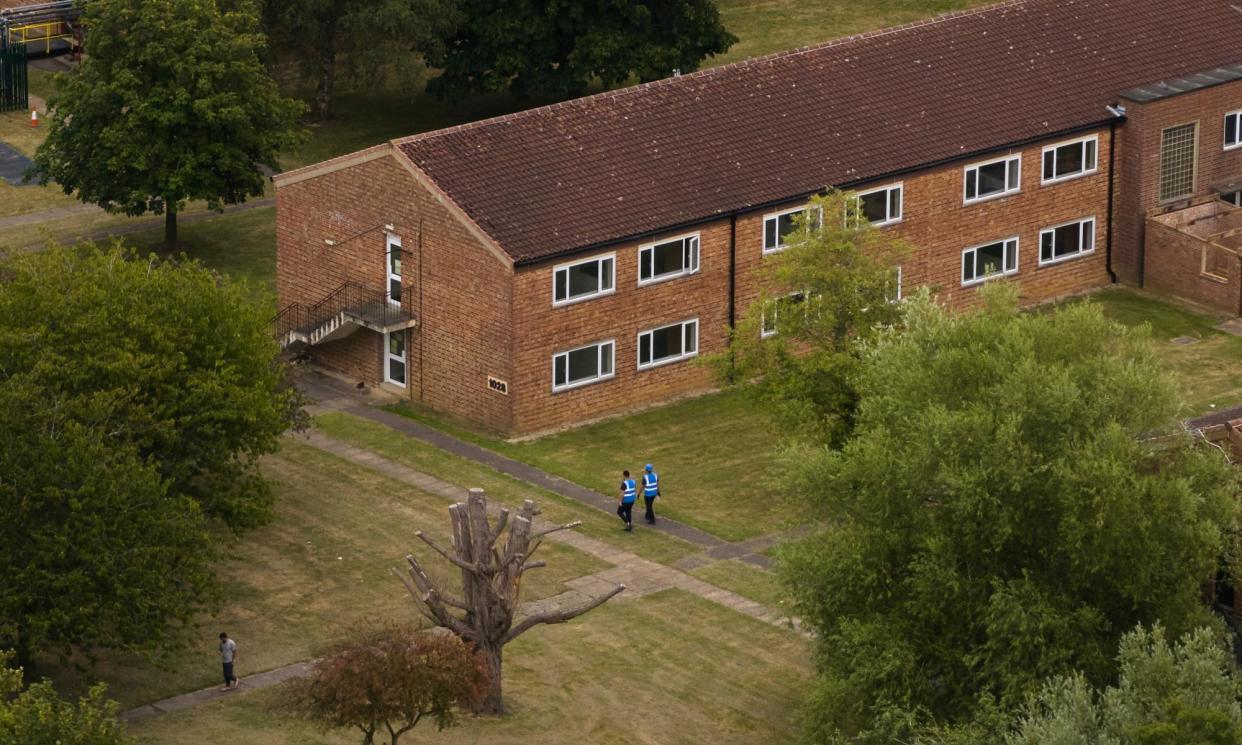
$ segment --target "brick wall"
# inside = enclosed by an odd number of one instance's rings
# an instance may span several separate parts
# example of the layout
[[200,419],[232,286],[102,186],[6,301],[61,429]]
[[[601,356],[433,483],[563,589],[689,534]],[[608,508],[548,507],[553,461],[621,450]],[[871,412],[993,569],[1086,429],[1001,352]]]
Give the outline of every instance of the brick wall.
[[[312,305],[346,280],[381,289],[387,281],[385,224],[403,241],[403,286],[413,288],[407,297],[418,324],[407,336],[408,373],[405,394],[413,400],[501,431],[512,427],[511,399],[487,389],[487,377],[510,378],[511,265],[483,242],[382,146],[277,179],[277,289],[281,308],[292,301]],[[374,385],[382,380],[383,336],[362,328],[344,339],[310,348],[314,362]]]
[[[1147,286],[1169,294],[1213,307],[1233,315],[1242,314],[1242,260],[1234,253],[1211,243],[1176,222],[1189,221],[1197,211],[1208,221],[1215,222],[1215,212],[1227,210],[1242,215],[1242,211],[1219,203],[1208,202],[1189,209],[1148,219],[1145,229]],[[1209,252],[1209,273],[1204,271],[1204,251]]]
[[1115,254],[1115,264],[1123,281],[1139,284],[1153,267],[1144,267],[1145,217],[1149,210],[1165,206],[1173,209],[1186,203],[1173,202],[1162,206],[1158,195],[1161,131],[1169,126],[1198,122],[1198,145],[1194,195],[1208,194],[1213,183],[1242,175],[1242,149],[1223,150],[1223,117],[1226,112],[1242,108],[1242,81],[1234,81],[1145,103],[1123,100],[1127,110],[1126,121],[1117,131],[1121,142],[1118,166],[1117,240]]

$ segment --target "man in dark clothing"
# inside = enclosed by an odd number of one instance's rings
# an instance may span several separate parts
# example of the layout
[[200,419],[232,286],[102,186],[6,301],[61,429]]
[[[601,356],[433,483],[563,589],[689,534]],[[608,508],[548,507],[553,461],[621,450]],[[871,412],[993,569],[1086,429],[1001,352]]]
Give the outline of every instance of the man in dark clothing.
[[624,470],[618,498],[618,505],[617,514],[623,521],[627,532],[632,532],[632,510],[637,498],[637,483],[631,478],[629,470]]
[[239,683],[234,673],[234,665],[237,654],[237,643],[229,637],[226,632],[221,632],[219,636],[219,650],[223,669],[224,687],[220,690],[228,690],[238,687]]
[[643,494],[646,508],[645,519],[646,523],[654,525],[656,520],[653,508],[653,504],[655,500],[660,494],[658,476],[653,470],[653,466],[647,463],[643,477]]

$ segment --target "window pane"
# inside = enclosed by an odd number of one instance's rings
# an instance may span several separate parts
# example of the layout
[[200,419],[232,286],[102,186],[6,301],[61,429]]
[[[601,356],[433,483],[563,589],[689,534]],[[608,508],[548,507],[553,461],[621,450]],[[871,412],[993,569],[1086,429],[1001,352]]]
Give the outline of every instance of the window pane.
[[1225,117],[1225,145],[1228,146],[1239,144],[1242,139],[1242,133],[1239,125],[1242,124],[1242,115],[1238,114],[1230,114]]
[[590,261],[567,268],[569,279],[569,297],[576,297],[587,294],[592,294],[598,291],[600,286],[599,278],[600,270],[600,263],[596,261]]
[[651,362],[652,333],[645,333],[640,336],[639,343],[639,360],[640,364],[646,364]]
[[567,382],[567,355],[557,355],[554,359],[554,386],[564,386]]
[[859,198],[860,210],[867,220],[873,223],[888,221],[888,191],[884,190],[864,195]]
[[653,276],[653,250],[649,248],[640,251],[640,279],[644,280],[649,279]]
[[405,351],[405,336],[403,332],[389,333],[389,353],[394,356],[400,357],[404,357]]
[[614,348],[612,343],[608,343],[600,346],[600,376],[612,375],[613,371]]
[[1003,273],[1004,251],[1004,242],[999,242],[976,248],[975,253],[975,275],[980,278]]
[[405,376],[405,363],[399,360],[389,358],[389,379],[394,382],[404,385],[406,381]]
[[1042,261],[1047,261],[1053,258],[1054,235],[1052,231],[1041,233],[1041,242],[1040,257]]
[[609,258],[602,261],[602,272],[600,280],[600,287],[601,291],[605,291],[613,289],[614,259]]
[[661,244],[654,247],[651,252],[654,256],[654,276],[658,277],[663,275],[680,273],[684,267],[684,241],[680,240]]
[[765,249],[771,249],[776,247],[777,243],[777,231],[776,218],[766,218],[764,224],[764,245]]
[[1005,272],[1016,271],[1017,251],[1017,241],[1005,241]]
[[1051,179],[1055,177],[1055,151],[1047,151],[1043,153],[1043,165],[1042,178],[1045,180]]
[[965,195],[966,199],[974,199],[977,195],[977,188],[976,184],[977,174],[975,170],[969,170],[966,175],[966,182]]
[[796,212],[787,213],[776,218],[778,238],[778,245],[783,246],[787,245],[786,237],[795,231],[795,219],[801,215],[801,211]]
[[1009,190],[1016,190],[1019,186],[1019,172],[1018,161],[1006,161],[1007,173],[1007,184]]
[[670,357],[680,356],[682,352],[682,326],[678,324],[653,331],[651,335],[652,339],[652,361],[657,361]]
[[978,167],[978,192],[980,196],[984,196],[1005,191],[1007,170],[1005,161]]
[[1056,176],[1062,176],[1077,173],[1085,170],[1083,162],[1083,143],[1076,143],[1057,148],[1055,152],[1056,160],[1056,166],[1055,170]]
[[1094,221],[1086,221],[1081,224],[1081,239],[1080,248],[1081,252],[1088,252],[1093,249],[1094,235]]
[[974,269],[975,263],[975,251],[968,251],[963,254],[963,265],[962,274],[963,282],[969,282],[975,278],[975,273]]
[[555,279],[555,300],[560,301],[568,298],[568,272],[564,269],[556,270]]
[[1086,154],[1084,158],[1084,170],[1094,170],[1097,165],[1097,144],[1096,140],[1090,140],[1085,143],[1085,148]]
[[697,322],[690,322],[685,325],[684,353],[693,353],[697,351]]
[[598,345],[572,351],[567,354],[568,376],[568,382],[573,383],[597,377],[599,373],[599,350]]
[[1078,253],[1080,249],[1082,229],[1080,224],[1076,223],[1071,225],[1062,226],[1055,229],[1054,247],[1053,251],[1054,257],[1058,257]]
[[894,220],[902,218],[902,188],[893,188],[888,191],[889,197],[889,217]]
[[1166,129],[1162,132],[1160,158],[1159,199],[1163,201],[1173,200],[1191,195],[1194,191],[1195,169],[1195,148],[1197,124],[1192,123]]

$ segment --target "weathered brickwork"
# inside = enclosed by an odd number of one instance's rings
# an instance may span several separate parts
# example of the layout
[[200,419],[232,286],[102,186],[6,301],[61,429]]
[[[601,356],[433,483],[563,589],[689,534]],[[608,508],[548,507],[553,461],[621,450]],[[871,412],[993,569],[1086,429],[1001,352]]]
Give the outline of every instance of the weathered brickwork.
[[[1148,276],[1148,287],[1171,295],[1207,305],[1233,315],[1242,314],[1242,268],[1238,256],[1213,248],[1200,239],[1169,226],[1150,221],[1145,227]],[[1205,274],[1203,251],[1217,251],[1216,261],[1211,266],[1215,273]]]
[[[473,232],[382,146],[324,172],[277,182],[278,295],[281,307],[296,301],[311,306],[348,280],[379,289],[386,286],[386,225],[401,239],[403,250],[403,285],[410,289],[406,299],[418,323],[407,335],[407,396],[412,400],[459,415],[499,431],[512,429],[511,399],[487,389],[487,377],[511,378],[511,264]],[[373,385],[382,382],[383,336],[362,328],[344,339],[309,348],[314,362]]]
[[1136,284],[1144,283],[1144,220],[1149,211],[1184,206],[1188,200],[1161,203],[1159,196],[1160,148],[1162,131],[1168,127],[1196,122],[1198,135],[1194,195],[1208,194],[1213,183],[1242,175],[1242,149],[1223,150],[1224,113],[1242,108],[1242,81],[1234,81],[1145,103],[1127,100],[1121,102],[1126,108],[1126,121],[1117,131],[1122,142],[1117,167],[1118,184],[1116,211],[1117,242],[1115,246],[1114,263],[1123,281]]

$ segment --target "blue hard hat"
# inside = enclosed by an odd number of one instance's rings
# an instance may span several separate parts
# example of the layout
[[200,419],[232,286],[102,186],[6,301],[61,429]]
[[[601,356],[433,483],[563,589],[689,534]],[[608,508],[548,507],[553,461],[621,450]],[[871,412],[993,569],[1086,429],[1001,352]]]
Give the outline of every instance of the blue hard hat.
[[650,471],[654,468],[653,467],[652,464],[646,464],[645,469],[645,470]]

